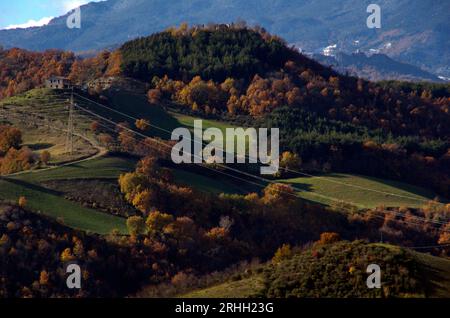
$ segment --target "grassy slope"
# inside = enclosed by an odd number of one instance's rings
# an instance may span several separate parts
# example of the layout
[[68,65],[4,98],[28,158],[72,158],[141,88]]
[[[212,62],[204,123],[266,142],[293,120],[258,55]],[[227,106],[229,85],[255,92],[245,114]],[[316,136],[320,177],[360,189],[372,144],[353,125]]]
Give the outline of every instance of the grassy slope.
[[[382,205],[389,207],[405,206],[410,207],[418,207],[437,196],[432,192],[422,188],[399,182],[369,177],[344,174],[329,174],[323,176],[327,179],[366,188],[372,189],[376,191],[369,191],[359,188],[352,187],[327,181],[322,178],[311,178],[305,177],[286,180],[281,180],[303,190],[299,192],[299,196],[308,200],[318,203],[329,205],[335,200],[345,201],[361,208],[371,208]],[[115,93],[110,95],[112,103],[119,109],[135,116],[139,114],[165,130],[171,131],[175,128],[183,126],[192,130],[195,117],[171,112],[167,113],[160,107],[149,105],[145,97],[137,96],[124,93]],[[216,127],[224,132],[226,128],[235,127],[222,122],[211,120],[203,120],[203,128]],[[203,177],[193,175],[191,181],[187,183],[205,190],[205,185]],[[228,187],[217,187],[216,182],[212,182],[213,193],[216,188],[224,190]],[[392,193],[396,195],[388,195],[379,192]],[[168,133],[164,137],[168,137]]]
[[[83,207],[79,204],[65,199],[62,193],[49,190],[41,186],[41,182],[56,180],[75,180],[79,179],[88,180],[109,179],[116,180],[120,174],[134,170],[136,162],[134,159],[121,157],[104,157],[55,169],[30,172],[10,178],[0,180],[0,199],[16,202],[20,196],[26,196],[29,208],[54,218],[61,218],[67,226],[100,234],[110,233],[112,229],[117,229],[122,233],[127,234],[125,219],[99,212],[93,209]],[[174,170],[175,177],[178,182],[191,185],[199,190],[215,193],[234,193],[238,192],[232,184],[224,183],[208,177],[195,174],[181,170]]]
[[430,284],[430,288],[433,290],[432,297],[441,297],[450,298],[450,260],[436,257],[432,256],[428,254],[420,253],[415,253],[416,256],[423,265],[427,268],[430,278],[428,282]]
[[[0,180],[0,198],[15,201],[22,195],[27,197],[31,208],[53,217],[61,217],[67,225],[84,230],[100,233],[107,233],[116,228],[125,234],[126,230],[124,219],[100,213],[64,199],[61,194],[49,191],[39,185],[39,182],[54,180],[81,179],[115,179],[122,173],[134,169],[135,161],[117,157],[107,157],[52,170],[28,173],[9,180]],[[396,197],[391,197],[381,194],[330,183],[318,178],[300,178],[283,181],[290,183],[295,183],[297,187],[303,188],[313,192],[300,192],[300,196],[319,203],[328,204],[332,202],[326,197],[332,197],[352,202],[361,207],[371,207],[383,204],[387,206],[414,206],[418,205],[418,201]],[[169,138],[169,133],[164,133],[182,125],[191,129],[195,117],[165,112],[161,107],[149,105],[145,97],[126,93],[116,93],[110,95],[110,100],[117,109],[136,117],[147,119],[164,130],[153,129],[150,133],[165,138]],[[421,189],[407,185],[388,181],[347,175],[329,175],[333,179],[381,191],[392,192],[403,195],[414,196],[422,199],[433,198],[433,194]],[[194,187],[200,190],[215,193],[239,193],[244,192],[231,183],[220,179],[215,179],[180,170],[175,170],[175,176],[177,181]],[[7,102],[11,104],[33,104],[33,99],[42,98],[47,102],[55,98],[50,91],[42,90],[33,90],[23,96],[15,97]],[[204,120],[204,128],[216,127],[224,131],[229,125],[215,121]],[[118,122],[126,120],[123,116],[109,112],[104,114]],[[95,111],[102,112],[101,108]]]
[[244,193],[240,188],[228,181],[222,181],[183,170],[174,170],[175,181],[178,183],[187,185],[201,191],[208,192],[216,194],[225,193],[229,194],[240,193]]
[[[446,258],[442,258],[433,256],[429,254],[412,251],[412,252],[416,258],[422,265],[428,273],[428,281],[429,287],[432,291],[431,297],[443,297],[447,298],[450,297],[450,259]],[[375,245],[381,246],[395,250],[401,249],[399,247],[382,243],[376,243]]]
[[107,156],[59,168],[45,171],[38,171],[32,172],[15,177],[17,179],[29,182],[41,182],[53,180],[87,179],[117,179],[122,173],[131,171],[135,169],[136,161],[135,159],[115,156]]
[[96,211],[95,210],[83,207],[80,204],[69,201],[63,198],[61,193],[49,190],[34,184],[30,183],[21,182],[17,180],[0,180],[0,198],[16,202],[21,195],[27,197],[27,208],[34,211],[38,211],[53,218],[63,220],[64,224],[73,228],[100,234],[108,234],[114,229],[118,230],[123,234],[127,234],[125,219],[120,218]]
[[[225,123],[220,121],[214,120],[202,119],[202,126],[203,130],[210,128],[218,128],[222,132],[223,138],[218,138],[216,141],[222,144],[225,151],[226,149],[226,128],[237,128],[237,126]],[[188,128],[191,132],[193,137],[194,125],[194,121],[200,119],[189,115],[181,114],[170,112],[171,115],[178,121],[180,125]],[[246,145],[248,145],[248,140],[245,140]],[[204,142],[207,144],[207,141]],[[241,139],[236,139],[239,140]]]
[[49,89],[33,89],[23,94],[18,95],[7,98],[0,101],[0,106],[9,105],[14,105],[18,106],[27,105],[33,105],[35,101],[39,101],[45,104],[49,104],[54,102],[55,98],[62,98],[56,91]]
[[[136,118],[140,118],[147,119],[151,124],[161,128],[162,129],[151,128],[148,135],[157,136],[166,139],[170,139],[171,133],[174,129],[182,126],[175,118],[170,115],[161,107],[149,104],[146,97],[143,95],[139,95],[123,92],[109,92],[108,97],[112,108],[113,108]],[[94,107],[95,111],[117,122],[128,121],[133,127],[134,123],[133,120],[124,116],[105,110],[100,107]]]
[[25,196],[28,202],[27,207],[35,211],[39,211],[44,214],[54,218],[62,218],[67,226],[78,229],[101,234],[105,234],[109,233],[114,229],[118,229],[122,234],[127,234],[125,219],[99,212],[93,209],[86,208],[77,203],[65,199],[62,193],[49,190],[39,185],[39,182],[54,180],[83,179],[90,179],[117,178],[120,173],[134,169],[134,163],[124,158],[116,157],[106,157],[84,162],[82,163],[50,170],[32,172],[7,179],[0,179],[0,198],[16,202],[20,196]]
[[[399,182],[363,176],[331,173],[317,177],[303,177],[290,179],[280,180],[280,182],[290,184],[301,190],[298,193],[300,197],[313,201],[328,205],[332,204],[335,199],[345,201],[361,208],[373,208],[382,205],[389,207],[397,207],[401,206],[414,207],[419,207],[425,204],[427,200],[432,200],[436,195],[432,192],[422,188]],[[385,193],[394,194],[389,195]],[[365,189],[371,189],[372,191]]]
[[[116,179],[122,173],[134,170],[136,160],[128,158],[114,157],[105,157],[55,169],[31,172],[8,179],[0,179],[0,198],[11,201],[16,202],[20,196],[26,196],[29,208],[55,218],[63,219],[65,224],[71,227],[101,234],[109,233],[112,229],[117,229],[122,233],[127,233],[124,219],[115,216],[111,216],[82,206],[76,203],[64,199],[63,194],[46,189],[38,183],[55,180],[86,179]],[[169,131],[182,125],[174,118],[169,115],[160,107],[151,107],[147,102],[145,97],[116,92],[112,97],[113,104],[119,105],[120,110],[139,118],[144,117]],[[200,176],[180,170],[175,172],[176,179],[181,183],[189,184],[201,190],[217,193],[224,192],[231,193],[235,192],[232,185],[220,182],[211,178]],[[36,89],[19,96],[3,101],[4,104],[22,107],[23,112],[31,107],[38,109],[41,103],[50,103],[59,96],[52,91],[43,89]],[[61,149],[59,143],[65,143],[65,134],[53,134],[48,137],[49,131],[25,130],[24,141],[32,147],[38,143],[42,149]],[[170,137],[168,133],[160,130],[152,130],[150,134],[166,138]],[[127,119],[122,116],[108,112],[107,117],[114,115],[113,120],[119,122]],[[47,141],[48,145],[44,147],[42,140]],[[97,112],[102,113],[102,109],[98,107]],[[133,105],[132,109],[124,105]]]
[[[20,196],[25,196],[27,200],[27,207],[33,210],[62,221],[68,226],[78,229],[101,234],[106,234],[115,228],[125,235],[127,231],[124,219],[96,211],[65,199],[62,193],[49,190],[41,186],[39,182],[51,180],[77,178],[116,178],[123,169],[131,167],[132,163],[125,165],[126,161],[116,158],[107,158],[103,160],[90,161],[55,169],[30,172],[10,178],[0,178],[0,199],[16,202]],[[73,160],[77,157],[70,158],[63,155],[66,134],[38,126],[27,126],[21,127],[18,121],[19,126],[22,130],[24,143],[35,151],[50,150],[53,162],[61,160]],[[45,89],[34,89],[24,94],[1,101],[0,107],[14,107],[24,113],[40,110],[40,105],[53,104],[57,99],[61,100],[62,96],[57,92]],[[93,149],[87,142],[76,142],[75,146],[84,149],[76,155],[82,157],[95,154],[97,150]],[[48,113],[63,126],[67,116],[63,112],[53,111]],[[86,128],[87,123],[80,123],[77,129]],[[54,107],[63,109],[62,104],[58,103]]]
[[[192,291],[186,294],[181,295],[182,298],[244,298],[253,297],[258,294],[263,288],[263,279],[260,273],[238,281],[233,281],[202,289]],[[424,253],[412,252],[417,262],[425,269],[428,287],[430,290],[430,297],[442,297],[446,298],[450,297],[450,259],[447,259],[433,256]],[[401,249],[399,247],[386,244],[371,244],[374,246],[381,246],[395,250]]]
[[245,298],[252,297],[256,291],[260,290],[264,287],[263,284],[263,279],[259,276],[255,276],[237,281],[233,281],[207,288],[194,291],[187,294],[181,295],[180,298]]
[[[145,96],[136,95],[125,92],[110,92],[108,96],[113,107],[131,116],[138,118],[145,118],[154,126],[149,130],[148,134],[166,139],[170,139],[173,130],[180,127],[187,127],[191,132],[193,138],[194,120],[202,119],[202,126],[203,130],[210,128],[217,128],[221,130],[225,140],[217,140],[225,146],[226,136],[226,128],[235,128],[237,126],[220,121],[198,118],[189,115],[172,112],[167,112],[161,107],[149,104]],[[109,112],[105,113],[100,107],[94,107],[97,112],[108,117],[112,117],[116,121],[128,121],[132,126],[134,123],[131,119],[121,115]]]

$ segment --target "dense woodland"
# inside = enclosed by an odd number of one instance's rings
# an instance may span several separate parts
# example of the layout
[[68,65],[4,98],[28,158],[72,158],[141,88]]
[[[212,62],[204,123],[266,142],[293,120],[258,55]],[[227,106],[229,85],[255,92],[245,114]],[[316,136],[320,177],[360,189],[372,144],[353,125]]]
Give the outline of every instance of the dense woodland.
[[273,70],[282,68],[284,64],[289,58],[291,53],[282,40],[264,32],[264,36],[251,30],[229,28],[225,26],[217,26],[212,29],[198,28],[189,29],[185,24],[178,29],[174,28],[158,34],[128,42],[121,47],[123,62],[123,70],[126,75],[148,81],[153,76],[162,77],[166,75],[171,79],[188,81],[196,76],[220,82],[229,77],[250,80],[254,74],[264,74]]
[[448,135],[449,113],[448,89],[429,85],[429,89],[420,89],[420,85],[413,84],[409,92],[405,87],[396,87],[394,83],[374,84],[357,78],[340,75],[287,47],[282,40],[268,34],[262,29],[255,30],[230,28],[226,26],[217,26],[215,30],[193,28],[188,30],[184,27],[128,42],[121,47],[123,74],[147,81],[151,81],[159,92],[152,92],[154,97],[165,96],[189,107],[204,111],[226,112],[240,114],[249,114],[256,117],[266,114],[281,106],[300,107],[329,118],[342,120],[401,135],[415,134],[426,137],[436,137]]
[[[0,205],[0,284],[0,298],[22,297],[26,298],[33,297],[122,297],[135,290],[144,281],[151,282],[156,271],[152,270],[152,264],[157,264],[157,254],[153,253],[146,247],[123,242],[119,236],[112,236],[107,239],[72,230],[44,217],[25,211],[20,208],[7,205]],[[81,266],[84,284],[82,290],[68,291],[66,284],[66,277],[65,266],[71,262],[75,262]],[[161,272],[167,264],[161,263]]]
[[67,76],[75,59],[75,55],[70,52],[66,52],[55,50],[49,50],[43,53],[26,51],[27,50],[17,49],[3,50],[0,46],[0,99],[24,92],[43,84],[47,78],[53,75],[63,76]]
[[[418,265],[412,254],[400,249],[395,251],[381,246],[371,246],[362,241],[334,243],[331,241],[323,243],[319,240],[314,246],[292,256],[286,255],[283,261],[272,265],[264,269],[263,276],[264,287],[259,294],[270,298],[288,298],[297,297],[301,298],[328,297],[338,298],[349,297],[369,298],[374,297],[425,297],[428,293],[428,286],[424,273],[425,269]],[[383,289],[368,289],[365,280],[360,277],[364,277],[368,257],[370,262],[378,264],[383,268]],[[323,278],[319,280],[310,280],[318,274]],[[333,284],[334,281],[340,281],[340,284]]]

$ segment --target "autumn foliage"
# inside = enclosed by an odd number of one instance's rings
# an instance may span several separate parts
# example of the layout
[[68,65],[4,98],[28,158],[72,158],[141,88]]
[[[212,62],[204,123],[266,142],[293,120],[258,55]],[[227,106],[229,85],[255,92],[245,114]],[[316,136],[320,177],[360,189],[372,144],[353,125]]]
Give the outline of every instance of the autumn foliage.
[[14,127],[8,126],[0,126],[0,174],[9,174],[30,169],[36,160],[36,157],[30,149],[26,147],[21,148],[22,138],[22,134],[20,130]]
[[43,85],[46,79],[53,75],[62,76],[68,76],[75,58],[74,53],[55,50],[48,50],[42,53],[38,52],[32,52],[16,48],[8,50],[2,50],[0,47],[0,99],[18,94],[39,86]]
[[12,148],[18,149],[22,142],[22,134],[20,130],[14,127],[10,126],[0,126],[0,156],[5,154]]

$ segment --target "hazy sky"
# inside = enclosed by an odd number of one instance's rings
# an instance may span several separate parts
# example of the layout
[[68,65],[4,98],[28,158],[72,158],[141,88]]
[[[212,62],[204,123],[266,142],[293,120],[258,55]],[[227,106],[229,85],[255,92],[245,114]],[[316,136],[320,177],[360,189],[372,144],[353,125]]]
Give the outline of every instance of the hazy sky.
[[16,27],[25,27],[41,25],[48,23],[51,18],[62,15],[79,6],[93,1],[91,0],[8,0],[0,0],[0,29]]

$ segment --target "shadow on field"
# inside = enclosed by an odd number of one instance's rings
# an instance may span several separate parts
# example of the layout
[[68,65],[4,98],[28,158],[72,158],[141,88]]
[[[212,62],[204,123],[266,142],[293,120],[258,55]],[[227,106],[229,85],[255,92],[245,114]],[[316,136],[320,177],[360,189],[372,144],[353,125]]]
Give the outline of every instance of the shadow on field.
[[446,286],[445,279],[445,273],[442,269],[431,266],[428,264],[423,264],[422,269],[425,275],[424,280],[425,278],[424,284],[426,287],[426,292],[428,296],[436,297],[437,295],[438,297],[442,294],[445,295],[450,292],[450,288]]
[[31,190],[45,193],[55,195],[61,196],[63,193],[59,191],[51,190],[41,186],[23,181],[22,180],[5,178],[4,180],[8,182]]
[[47,149],[52,147],[56,145],[49,143],[35,143],[37,144],[25,145],[31,150],[35,151],[40,150]]
[[303,192],[313,192],[312,186],[311,184],[301,183],[295,183],[283,182],[283,183],[291,186],[295,188],[295,190],[299,190]]

